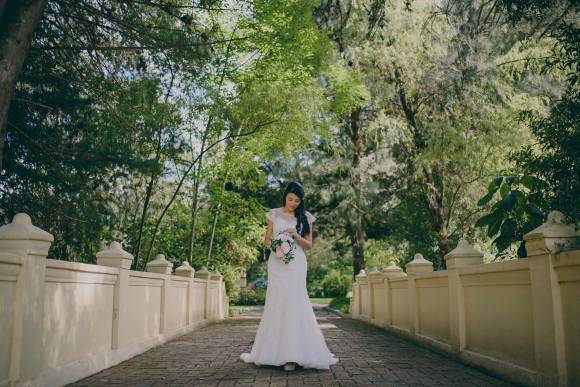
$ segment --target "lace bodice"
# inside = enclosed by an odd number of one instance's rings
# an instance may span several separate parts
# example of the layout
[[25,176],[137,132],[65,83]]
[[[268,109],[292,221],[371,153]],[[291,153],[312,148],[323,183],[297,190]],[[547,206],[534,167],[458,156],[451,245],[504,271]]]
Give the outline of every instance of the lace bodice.
[[[290,214],[285,213],[282,208],[274,208],[269,211],[266,218],[273,222],[273,235],[276,235],[280,232],[286,229],[291,228],[296,228],[297,220],[295,216]],[[306,211],[306,215],[308,223],[311,224],[317,219],[310,212]]]

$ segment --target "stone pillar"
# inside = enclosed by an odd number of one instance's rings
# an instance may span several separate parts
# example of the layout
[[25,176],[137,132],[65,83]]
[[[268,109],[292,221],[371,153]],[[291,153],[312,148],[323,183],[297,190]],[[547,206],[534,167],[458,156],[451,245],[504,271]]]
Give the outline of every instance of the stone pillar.
[[363,268],[356,277],[356,282],[358,286],[358,303],[357,314],[359,318],[364,320],[368,320],[369,316],[368,314],[370,305],[369,304],[369,300],[368,277],[366,272]]
[[211,287],[215,287],[217,284],[217,295],[216,300],[210,297],[208,298],[209,304],[209,313],[212,320],[217,318],[221,318],[223,313],[221,301],[222,293],[220,284],[223,277],[220,273],[216,272],[210,272],[209,280],[211,281],[208,286],[209,292],[208,294],[211,295]]
[[529,261],[532,297],[532,303],[535,339],[535,357],[541,380],[539,381],[539,385],[566,385],[568,381],[568,373],[566,362],[565,342],[561,295],[557,275],[554,269],[555,254],[561,251],[566,245],[580,236],[573,226],[564,224],[564,215],[557,211],[553,211],[548,215],[547,222],[525,235],[526,249]]
[[146,264],[146,271],[160,274],[164,274],[161,296],[160,315],[160,334],[164,334],[167,333],[167,323],[169,302],[171,302],[169,292],[169,287],[171,283],[171,279],[170,275],[173,267],[172,263],[168,262],[163,254],[157,254],[154,260]]
[[9,377],[8,378],[10,385],[23,384],[36,378],[42,370],[43,360],[42,336],[44,317],[44,310],[46,259],[50,246],[54,239],[51,234],[33,225],[30,216],[24,213],[19,213],[14,216],[12,223],[0,227],[0,251],[12,253],[22,257],[22,264],[19,271],[14,295],[13,314],[13,323],[11,347]]
[[454,353],[459,353],[465,349],[466,345],[466,333],[465,310],[464,291],[458,270],[458,268],[473,265],[483,264],[483,254],[479,251],[471,247],[467,241],[463,239],[458,242],[457,247],[447,254],[445,258],[448,275],[449,305],[450,340],[451,348]]
[[199,271],[195,272],[195,278],[203,279],[205,282],[204,295],[203,299],[204,305],[204,320],[209,318],[209,300],[208,302],[209,294],[209,283],[211,274],[208,270],[207,267],[203,266]]
[[96,254],[98,265],[113,267],[120,269],[114,291],[113,312],[112,337],[112,349],[118,349],[123,347],[126,343],[131,324],[132,317],[128,309],[129,301],[128,297],[130,268],[133,260],[133,256],[122,248],[121,244],[117,242],[113,242],[110,246],[101,251]]
[[411,335],[414,335],[419,332],[420,325],[419,324],[419,310],[418,297],[415,279],[418,274],[433,272],[433,266],[432,262],[425,260],[421,253],[416,253],[413,260],[406,265],[406,270],[408,277],[409,314],[410,330]]
[[391,279],[405,277],[406,275],[400,267],[396,265],[395,261],[390,261],[387,267],[383,269],[383,276],[385,279],[384,284],[385,282],[386,297],[385,301],[386,305],[386,319],[385,326],[389,327],[392,326],[392,292],[390,282]]
[[382,273],[376,269],[378,268],[374,268],[368,275],[369,281],[369,306],[370,304],[369,313],[369,320],[376,325],[377,321],[375,321],[377,315],[376,310],[379,306],[376,302],[376,286],[384,283],[384,279]]
[[192,324],[194,320],[193,317],[194,308],[193,307],[193,303],[195,302],[194,297],[193,278],[195,274],[195,270],[190,265],[187,261],[183,261],[181,266],[175,270],[175,275],[188,278],[188,285],[187,292],[188,290],[187,301],[187,312],[186,323],[188,326]]

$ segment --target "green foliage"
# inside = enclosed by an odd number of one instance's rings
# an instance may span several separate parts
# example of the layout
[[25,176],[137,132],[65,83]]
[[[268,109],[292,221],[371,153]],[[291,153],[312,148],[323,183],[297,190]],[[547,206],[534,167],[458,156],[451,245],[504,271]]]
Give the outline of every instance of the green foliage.
[[331,106],[332,110],[339,116],[344,117],[349,115],[351,111],[361,108],[365,102],[369,100],[370,95],[363,81],[363,76],[340,66],[332,66],[328,74],[329,87],[332,89],[334,96]]
[[350,290],[352,286],[352,276],[348,273],[342,273],[336,270],[332,270],[324,276],[321,282],[323,292],[325,297],[336,297],[345,296]]
[[[485,206],[489,209],[489,213],[479,218],[475,224],[478,227],[487,229],[487,238],[494,238],[493,243],[501,256],[514,242],[520,242],[516,253],[520,257],[526,257],[525,244],[523,240],[523,235],[540,225],[546,216],[531,199],[533,192],[539,190],[546,185],[542,181],[530,176],[497,176],[490,182],[487,193],[479,200],[478,205]],[[491,203],[495,197],[498,201]]]
[[237,296],[235,295],[230,297],[230,303],[237,305],[264,305],[265,301],[265,295],[266,291],[263,289],[254,289],[242,288]]
[[346,314],[350,313],[350,298],[345,296],[339,296],[341,297],[337,297],[333,298],[329,305],[330,308],[340,311]]
[[548,117],[541,118],[531,114],[526,117],[537,140],[535,144],[525,147],[513,155],[514,160],[522,172],[545,183],[531,187],[533,202],[546,213],[552,210],[559,210],[567,216],[572,224],[580,222],[580,151],[580,104],[578,95],[571,95],[568,91],[562,99],[553,106]]

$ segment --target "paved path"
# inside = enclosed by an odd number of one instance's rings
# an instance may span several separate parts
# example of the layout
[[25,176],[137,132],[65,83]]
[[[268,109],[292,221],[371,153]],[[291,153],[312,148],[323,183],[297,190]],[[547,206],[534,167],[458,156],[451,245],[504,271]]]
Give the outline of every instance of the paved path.
[[328,371],[307,369],[299,369],[293,372],[284,372],[281,367],[265,366],[260,367],[242,362],[239,358],[240,353],[249,351],[259,323],[260,310],[251,310],[236,317],[197,330],[75,383],[70,386],[257,386],[380,386],[510,386],[504,382],[411,343],[383,330],[359,321],[340,317],[316,307],[316,314],[330,349],[341,360]]

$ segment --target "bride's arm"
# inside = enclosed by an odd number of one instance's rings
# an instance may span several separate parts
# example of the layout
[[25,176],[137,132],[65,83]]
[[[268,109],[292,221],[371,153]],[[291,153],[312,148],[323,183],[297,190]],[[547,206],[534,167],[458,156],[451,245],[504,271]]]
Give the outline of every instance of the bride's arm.
[[267,221],[267,225],[264,242],[264,245],[268,250],[270,246],[270,240],[272,236],[273,232],[273,223],[272,221],[268,219]]
[[313,233],[312,224],[310,224],[310,232],[303,237],[301,237],[297,232],[295,238],[295,239],[298,244],[305,250],[310,250],[312,247],[312,235]]

